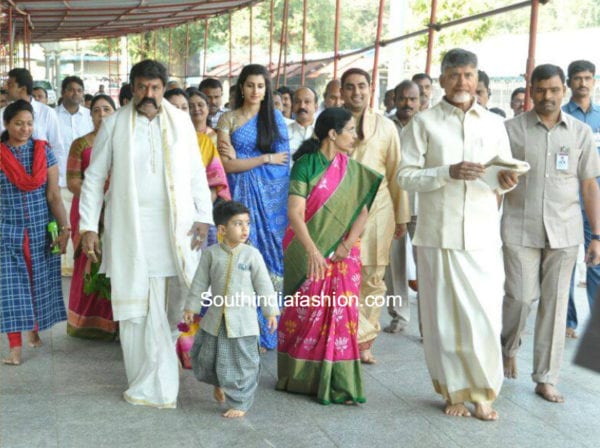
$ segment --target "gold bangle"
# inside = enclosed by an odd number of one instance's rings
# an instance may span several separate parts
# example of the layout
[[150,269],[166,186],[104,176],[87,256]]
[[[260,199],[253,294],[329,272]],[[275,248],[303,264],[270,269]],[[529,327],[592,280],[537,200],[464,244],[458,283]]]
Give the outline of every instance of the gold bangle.
[[267,155],[268,161],[267,163],[270,164],[272,163],[272,154],[269,154]]

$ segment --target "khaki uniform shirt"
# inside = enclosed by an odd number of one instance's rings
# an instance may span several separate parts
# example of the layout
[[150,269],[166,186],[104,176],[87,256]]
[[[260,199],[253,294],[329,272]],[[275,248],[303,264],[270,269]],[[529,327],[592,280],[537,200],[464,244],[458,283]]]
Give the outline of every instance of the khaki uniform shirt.
[[370,109],[364,111],[363,124],[364,139],[356,143],[352,158],[384,176],[371,208],[365,230],[361,238],[361,258],[363,265],[377,265],[384,266],[389,264],[389,251],[395,228],[395,224],[402,224],[410,222],[410,214],[407,195],[400,187],[396,181],[396,177],[401,155],[398,135],[393,123],[388,119]]
[[419,246],[458,250],[488,249],[501,246],[500,231],[500,216],[495,192],[482,180],[469,181],[452,179],[449,173],[450,165],[465,161],[484,164],[496,156],[511,159],[508,137],[500,117],[484,109],[474,101],[467,113],[443,100],[434,106],[416,115],[402,132],[403,155],[398,178],[400,185],[407,190],[419,192],[419,210],[414,240],[414,246]]
[[[191,286],[185,308],[191,311],[199,312],[204,298],[212,296],[215,301],[209,307],[201,323],[202,329],[214,336],[218,336],[221,321],[225,323],[227,338],[233,338],[259,335],[259,330],[256,306],[261,305],[263,314],[267,317],[279,315],[276,295],[264,261],[259,251],[255,248],[243,243],[232,249],[223,242],[203,250],[199,265]],[[210,286],[211,294],[207,294]]]
[[[502,238],[505,243],[535,248],[545,248],[548,242],[550,248],[562,248],[583,244],[583,226],[579,200],[580,181],[600,177],[600,160],[595,145],[591,129],[587,125],[562,112],[560,120],[552,129],[548,129],[539,119],[535,111],[529,111],[506,122],[513,157],[528,162],[532,168],[527,174],[520,177],[518,186],[506,196],[504,203],[504,213],[502,223]],[[564,170],[557,170],[557,158],[560,152],[568,154],[568,168]]]

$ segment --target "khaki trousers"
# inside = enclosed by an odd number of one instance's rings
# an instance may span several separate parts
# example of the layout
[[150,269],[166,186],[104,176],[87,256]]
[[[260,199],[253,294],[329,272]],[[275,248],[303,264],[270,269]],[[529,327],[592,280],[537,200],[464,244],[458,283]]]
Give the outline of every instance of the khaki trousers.
[[[410,321],[410,309],[408,283],[408,274],[407,269],[408,265],[407,258],[407,237],[413,238],[416,226],[416,216],[413,216],[410,223],[407,226],[407,234],[400,239],[393,239],[390,249],[390,263],[387,267],[384,277],[388,295],[401,296],[403,301],[400,303],[391,302],[387,304],[388,314],[396,321],[405,327]],[[413,255],[416,264],[416,250],[413,245]]]
[[576,261],[578,246],[557,249],[545,248],[531,248],[508,244],[503,247],[506,279],[503,306],[503,324],[502,335],[503,355],[507,357],[515,357],[520,344],[521,335],[534,302],[539,299],[534,334],[534,354],[532,378],[534,382],[557,384],[564,349],[566,316],[571,275]]
[[383,278],[385,273],[386,265],[363,265],[361,270],[362,274],[362,278],[359,302],[360,303],[359,316],[358,343],[361,344],[371,342],[376,338],[380,331],[379,319],[386,294],[386,286]]

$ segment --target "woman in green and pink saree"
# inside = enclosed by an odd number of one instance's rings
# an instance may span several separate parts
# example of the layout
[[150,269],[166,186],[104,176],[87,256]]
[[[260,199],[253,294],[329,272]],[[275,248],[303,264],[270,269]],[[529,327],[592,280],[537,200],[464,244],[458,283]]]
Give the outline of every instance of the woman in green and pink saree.
[[292,168],[288,204],[289,225],[284,238],[284,291],[286,295],[285,308],[280,320],[278,338],[278,390],[315,395],[320,403],[365,403],[357,338],[358,322],[358,298],[361,280],[360,237],[366,223],[369,208],[377,192],[381,179],[380,175],[348,157],[356,138],[354,119],[349,111],[339,108],[330,108],[321,113],[316,123],[313,139],[306,140],[293,157],[296,164]]

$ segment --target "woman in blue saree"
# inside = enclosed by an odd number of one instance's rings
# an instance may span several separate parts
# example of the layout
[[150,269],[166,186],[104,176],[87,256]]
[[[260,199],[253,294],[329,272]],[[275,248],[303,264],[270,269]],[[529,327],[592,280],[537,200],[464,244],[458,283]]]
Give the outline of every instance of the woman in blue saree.
[[[274,109],[269,74],[265,67],[257,64],[250,64],[243,68],[236,86],[234,102],[237,106],[234,110],[224,113],[218,123],[218,147],[228,179],[233,200],[243,203],[250,209],[251,221],[250,243],[260,251],[265,261],[276,291],[282,291],[283,269],[283,255],[282,242],[287,223],[287,194],[289,187],[289,146],[286,123],[280,112]],[[276,333],[270,334],[266,326],[266,322],[259,310],[258,317],[261,331],[260,342],[261,347],[269,350],[277,347]]]

